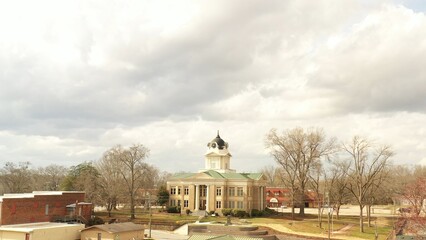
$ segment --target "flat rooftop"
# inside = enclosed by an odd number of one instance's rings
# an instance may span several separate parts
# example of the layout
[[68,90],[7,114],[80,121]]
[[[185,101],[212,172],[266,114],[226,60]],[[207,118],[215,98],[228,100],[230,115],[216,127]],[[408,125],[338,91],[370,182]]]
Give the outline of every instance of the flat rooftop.
[[72,224],[64,223],[44,222],[40,222],[38,223],[17,224],[11,225],[4,225],[0,226],[0,231],[7,231],[24,232],[28,232],[26,233],[32,232],[35,230],[45,229],[56,228],[72,227],[79,226],[84,229],[84,224]]

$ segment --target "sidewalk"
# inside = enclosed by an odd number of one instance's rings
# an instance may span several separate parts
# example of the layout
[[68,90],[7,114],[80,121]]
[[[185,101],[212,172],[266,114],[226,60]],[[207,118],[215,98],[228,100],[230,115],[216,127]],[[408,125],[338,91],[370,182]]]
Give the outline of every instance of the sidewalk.
[[[294,234],[294,235],[318,238],[326,238],[329,236],[326,234],[316,234],[310,233],[296,232],[286,227],[285,227],[281,224],[275,224],[261,223],[257,223],[252,225],[256,225],[270,228],[276,231],[281,232],[284,234],[286,233],[289,234]],[[364,240],[361,238],[352,237],[344,236],[340,236],[332,235],[331,238],[334,239],[356,240]]]
[[[189,236],[176,234],[172,232],[168,231],[158,230],[151,230],[151,237],[152,239],[161,240],[172,240],[170,239],[177,240],[186,240],[190,237]],[[145,233],[148,237],[149,231],[149,229],[147,229],[146,228]]]

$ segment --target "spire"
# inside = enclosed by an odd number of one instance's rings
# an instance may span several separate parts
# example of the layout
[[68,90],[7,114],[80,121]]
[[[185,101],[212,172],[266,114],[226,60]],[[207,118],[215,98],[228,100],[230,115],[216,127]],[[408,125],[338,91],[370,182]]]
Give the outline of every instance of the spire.
[[217,138],[220,138],[219,131],[218,129],[217,132]]

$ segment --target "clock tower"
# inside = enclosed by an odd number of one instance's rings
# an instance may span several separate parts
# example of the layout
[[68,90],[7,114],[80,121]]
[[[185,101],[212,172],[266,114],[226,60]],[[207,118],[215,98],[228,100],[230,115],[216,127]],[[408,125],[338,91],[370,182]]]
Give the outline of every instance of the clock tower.
[[230,161],[232,156],[229,152],[228,147],[229,147],[228,143],[223,140],[220,136],[218,131],[216,138],[215,138],[207,144],[208,149],[205,155],[205,169],[200,171],[214,170],[220,173],[237,172],[230,168]]

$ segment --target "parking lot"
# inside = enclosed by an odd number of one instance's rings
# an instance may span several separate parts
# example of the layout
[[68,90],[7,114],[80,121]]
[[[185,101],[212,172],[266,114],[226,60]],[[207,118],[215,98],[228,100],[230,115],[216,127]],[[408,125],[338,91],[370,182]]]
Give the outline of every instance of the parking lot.
[[[393,211],[394,207],[390,205],[391,206],[376,206],[372,207],[372,216],[391,216],[398,215],[398,212]],[[356,216],[359,215],[359,206],[353,205],[343,205],[340,209],[339,215],[352,215]],[[278,208],[270,208],[279,212],[290,213],[291,213],[291,208],[287,207],[283,208],[284,207],[280,207]],[[310,214],[316,214],[318,213],[318,209],[316,208],[305,208],[305,213]],[[323,208],[323,214],[327,214],[327,208]],[[300,208],[295,208],[295,213],[299,213]],[[365,217],[366,215],[366,207],[364,207],[363,212]],[[333,214],[336,214],[335,210]]]

